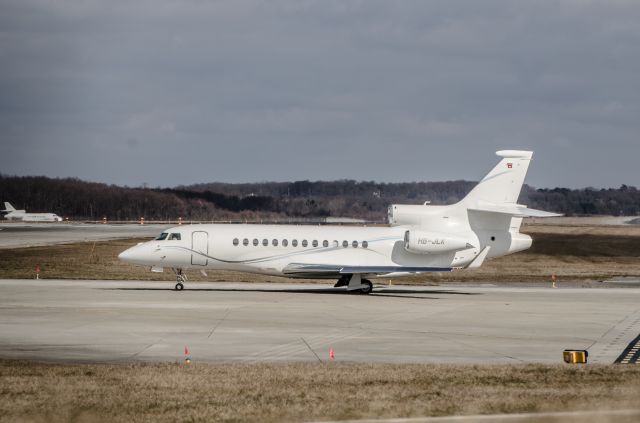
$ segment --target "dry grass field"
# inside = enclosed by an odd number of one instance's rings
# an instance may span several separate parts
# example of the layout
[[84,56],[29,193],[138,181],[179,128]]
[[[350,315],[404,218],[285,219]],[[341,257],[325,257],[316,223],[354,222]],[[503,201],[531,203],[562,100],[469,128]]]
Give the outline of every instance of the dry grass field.
[[[533,247],[526,251],[486,262],[481,269],[471,272],[463,271],[422,275],[398,279],[393,283],[418,284],[433,284],[453,282],[549,282],[552,273],[557,275],[559,281],[599,281],[614,277],[640,276],[640,226],[582,226],[526,225],[522,231],[531,235],[534,240]],[[33,278],[35,265],[40,264],[42,278],[60,279],[175,280],[170,270],[160,274],[151,272],[147,269],[121,263],[117,258],[118,253],[145,239],[133,239],[90,243],[82,243],[53,246],[0,250],[0,278]],[[207,277],[193,271],[187,273],[190,281],[274,282],[286,280],[275,277],[227,272],[209,272]]]
[[0,361],[0,421],[49,422],[186,422],[209,421],[232,422],[260,422],[303,421],[381,417],[439,416],[450,415],[637,408],[640,391],[640,368],[636,366],[605,366],[571,367],[567,365],[510,365],[488,366],[351,364],[346,363],[314,364],[183,364],[173,363],[116,365],[106,364],[46,364]]

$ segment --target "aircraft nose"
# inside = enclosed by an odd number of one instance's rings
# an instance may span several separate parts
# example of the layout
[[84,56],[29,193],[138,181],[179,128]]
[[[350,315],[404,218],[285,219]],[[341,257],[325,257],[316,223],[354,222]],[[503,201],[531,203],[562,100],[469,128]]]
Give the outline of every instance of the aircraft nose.
[[122,261],[127,262],[133,263],[134,262],[140,258],[138,253],[135,251],[137,247],[133,247],[126,250],[122,252],[118,255],[118,259]]
[[118,255],[118,259],[122,261],[130,261],[131,257],[131,249],[128,249],[122,252]]

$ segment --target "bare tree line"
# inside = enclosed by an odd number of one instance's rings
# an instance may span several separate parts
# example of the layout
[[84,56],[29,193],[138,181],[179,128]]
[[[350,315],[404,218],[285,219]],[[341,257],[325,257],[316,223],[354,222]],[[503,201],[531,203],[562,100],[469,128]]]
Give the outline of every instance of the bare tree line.
[[[0,201],[9,201],[17,208],[24,208],[32,212],[51,212],[73,219],[101,220],[105,216],[108,220],[136,220],[142,217],[151,220],[176,220],[179,216],[186,220],[224,220],[245,221],[304,219],[317,219],[331,216],[350,217],[376,221],[385,221],[388,204],[396,203],[421,204],[428,201],[432,204],[451,204],[463,198],[474,186],[476,182],[464,181],[393,183],[361,182],[351,180],[325,181],[268,182],[245,184],[214,183],[168,188],[132,188],[83,181],[75,178],[21,177],[0,175]],[[573,215],[640,215],[640,192],[634,187],[624,185],[618,188],[600,189],[589,188],[579,189],[556,188],[552,189],[536,189],[525,185],[519,201],[531,207]]]

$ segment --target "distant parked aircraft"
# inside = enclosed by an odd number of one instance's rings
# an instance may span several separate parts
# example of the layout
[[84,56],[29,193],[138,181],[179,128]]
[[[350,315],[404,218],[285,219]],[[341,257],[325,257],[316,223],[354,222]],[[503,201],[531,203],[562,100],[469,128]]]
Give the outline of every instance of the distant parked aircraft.
[[24,210],[17,210],[8,202],[4,202],[5,208],[2,212],[6,212],[5,219],[14,220],[20,220],[26,222],[58,222],[64,220],[56,214],[50,213],[28,213]]
[[176,227],[167,230],[154,240],[137,245],[121,253],[118,257],[123,261],[152,267],[153,271],[162,271],[164,267],[174,269],[177,275],[176,291],[183,289],[183,269],[215,269],[241,271],[296,278],[337,279],[336,286],[346,286],[349,291],[371,292],[373,285],[367,278],[399,276],[416,273],[478,268],[485,260],[528,249],[532,243],[532,238],[519,232],[523,216],[548,217],[556,214],[531,209],[516,203],[532,156],[530,151],[498,151],[502,161],[463,199],[454,205],[390,205],[389,210],[389,227],[234,224],[192,225]]

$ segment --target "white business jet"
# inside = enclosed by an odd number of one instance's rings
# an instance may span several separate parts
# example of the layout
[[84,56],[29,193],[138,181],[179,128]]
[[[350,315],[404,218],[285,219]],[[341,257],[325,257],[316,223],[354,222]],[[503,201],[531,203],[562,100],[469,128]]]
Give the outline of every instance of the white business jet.
[[345,286],[348,291],[372,292],[373,285],[369,278],[383,277],[387,278],[426,272],[444,272],[456,269],[478,269],[485,260],[528,249],[532,243],[531,237],[519,232],[523,217],[548,217],[560,215],[532,209],[516,203],[533,153],[528,151],[497,151],[502,160],[464,199],[453,205],[390,205],[389,210],[389,227],[237,224],[210,224],[178,226],[161,233],[155,240],[139,244],[121,253],[119,257],[122,261],[151,267],[154,272],[171,267],[177,274],[176,290],[182,290],[185,279],[184,269],[204,269],[238,271],[297,278],[337,279],[336,287]]
[[25,222],[61,222],[63,219],[59,216],[55,214],[51,213],[27,213],[26,210],[17,210],[8,202],[4,202],[5,209],[0,212],[8,213],[4,217],[9,220],[19,220]]

